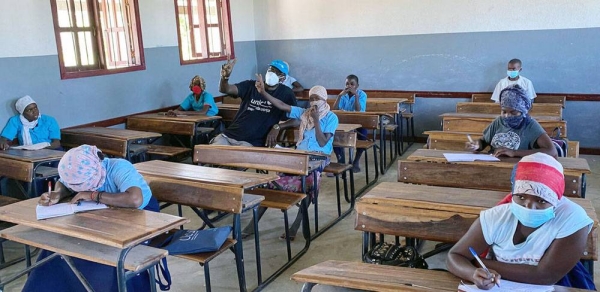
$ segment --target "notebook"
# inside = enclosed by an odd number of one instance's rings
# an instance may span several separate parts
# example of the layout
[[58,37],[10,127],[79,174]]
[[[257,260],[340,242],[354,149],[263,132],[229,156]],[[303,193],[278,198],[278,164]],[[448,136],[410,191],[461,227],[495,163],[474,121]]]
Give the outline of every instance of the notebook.
[[47,142],[42,142],[40,143],[33,144],[31,145],[26,145],[10,147],[13,149],[32,150],[38,150],[43,149],[51,145]]
[[461,281],[458,287],[458,291],[462,291],[467,292],[477,291],[508,292],[539,292],[554,291],[554,287],[550,285],[538,285],[522,283],[502,279],[500,282],[500,287],[495,286],[489,290],[484,290],[477,288],[474,284],[470,285],[465,284]]
[[80,204],[63,203],[57,204],[50,206],[46,206],[36,205],[36,214],[37,220],[39,220],[62,216],[71,215],[75,213],[94,210],[105,209],[109,207],[104,204],[98,204],[94,202],[88,201],[81,201]]
[[472,162],[477,160],[478,161],[489,161],[496,162],[494,161],[499,161],[501,160],[492,155],[484,154],[461,153],[443,153],[444,156],[448,162]]

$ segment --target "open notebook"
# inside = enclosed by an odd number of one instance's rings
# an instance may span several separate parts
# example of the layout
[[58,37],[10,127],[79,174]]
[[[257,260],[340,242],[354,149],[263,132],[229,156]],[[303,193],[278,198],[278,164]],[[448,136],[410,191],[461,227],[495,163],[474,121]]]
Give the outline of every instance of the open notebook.
[[470,292],[473,291],[489,291],[504,292],[502,291],[511,292],[539,292],[554,291],[554,286],[528,284],[515,282],[503,279],[499,282],[501,287],[495,286],[489,290],[482,290],[476,287],[474,284],[470,285],[465,284],[461,281],[460,285],[458,287],[458,291]]
[[477,160],[478,161],[499,161],[501,160],[492,155],[484,154],[461,153],[460,153],[443,153],[444,156],[448,162],[472,162]]
[[15,149],[30,150],[38,150],[43,149],[51,145],[47,142],[40,142],[42,143],[38,143],[30,145],[15,146],[11,147],[11,149]]
[[98,204],[94,202],[82,201],[78,204],[64,203],[57,204],[50,206],[44,206],[36,205],[36,214],[37,220],[39,220],[69,215],[80,212],[109,208],[104,204]]

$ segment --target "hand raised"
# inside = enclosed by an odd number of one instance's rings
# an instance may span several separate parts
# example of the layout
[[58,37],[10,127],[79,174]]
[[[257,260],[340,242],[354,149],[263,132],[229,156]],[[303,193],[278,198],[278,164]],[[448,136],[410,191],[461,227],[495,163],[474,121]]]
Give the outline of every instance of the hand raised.
[[227,61],[226,63],[222,65],[221,72],[221,76],[224,77],[229,77],[231,74],[237,60],[237,59],[230,60],[230,55],[227,55]]
[[255,86],[256,88],[260,94],[263,94],[265,89],[264,88],[264,83],[263,78],[261,74],[256,74],[257,81],[256,79]]

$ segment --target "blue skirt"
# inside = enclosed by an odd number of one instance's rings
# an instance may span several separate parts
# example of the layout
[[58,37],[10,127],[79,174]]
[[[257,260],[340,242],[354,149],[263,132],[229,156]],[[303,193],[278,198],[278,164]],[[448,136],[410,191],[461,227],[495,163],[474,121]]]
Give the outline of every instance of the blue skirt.
[[596,291],[595,285],[589,273],[585,268],[581,262],[578,262],[574,268],[558,282],[554,285],[583,289],[591,290]]
[[[87,291],[64,260],[59,256],[36,268],[31,272],[22,291],[64,291],[83,292]],[[118,291],[118,285],[116,268],[109,266],[75,258],[72,259],[75,265],[95,291]],[[127,282],[127,291],[150,291],[150,284],[149,273],[145,271],[131,278]],[[159,212],[159,206],[157,200],[153,197],[144,210]],[[53,254],[54,253],[45,250],[41,250],[37,260],[39,261]]]

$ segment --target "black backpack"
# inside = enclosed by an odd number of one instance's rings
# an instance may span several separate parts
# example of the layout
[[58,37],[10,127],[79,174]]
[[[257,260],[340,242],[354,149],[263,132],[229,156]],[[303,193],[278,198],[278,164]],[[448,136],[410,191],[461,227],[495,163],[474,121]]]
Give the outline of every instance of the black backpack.
[[566,157],[568,153],[568,140],[565,138],[561,138],[561,133],[560,129],[557,127],[553,130],[552,134],[551,139],[557,151],[558,155],[558,157]]
[[415,268],[427,269],[428,265],[424,259],[413,246],[401,246],[385,242],[379,242],[369,252],[364,255],[363,260],[366,263],[395,266]]

